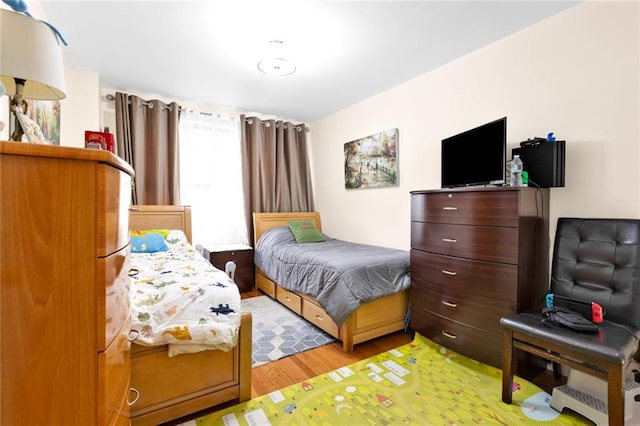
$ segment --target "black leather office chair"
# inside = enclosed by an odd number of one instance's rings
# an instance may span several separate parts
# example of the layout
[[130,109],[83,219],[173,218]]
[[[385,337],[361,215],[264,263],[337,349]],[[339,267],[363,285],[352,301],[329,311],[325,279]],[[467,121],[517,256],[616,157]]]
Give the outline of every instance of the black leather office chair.
[[623,425],[625,413],[625,394],[624,385],[631,363],[638,355],[640,332],[640,220],[559,218],[555,238],[550,289],[551,293],[587,302],[597,302],[605,311],[604,321],[596,334],[582,333],[566,328],[552,328],[542,325],[542,313],[522,313],[510,315],[501,319],[504,336],[503,361],[502,401],[508,404],[512,402],[512,389],[516,349],[532,353],[553,362],[554,372],[559,378],[561,364],[607,381],[607,404],[609,425]]

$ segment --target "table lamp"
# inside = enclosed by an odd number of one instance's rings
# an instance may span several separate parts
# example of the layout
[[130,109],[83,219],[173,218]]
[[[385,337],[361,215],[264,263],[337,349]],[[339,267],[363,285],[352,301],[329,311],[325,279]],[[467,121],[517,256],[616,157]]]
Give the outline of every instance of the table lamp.
[[[0,82],[4,85],[7,95],[13,96],[10,106],[10,111],[13,115],[15,126],[9,140],[21,141],[24,133],[23,124],[36,125],[25,116],[25,99],[50,100],[58,100],[66,97],[65,91],[64,70],[60,42],[58,36],[47,24],[31,17],[5,9],[0,9]],[[31,143],[32,134],[27,133],[27,137]],[[33,130],[42,131],[38,128]]]

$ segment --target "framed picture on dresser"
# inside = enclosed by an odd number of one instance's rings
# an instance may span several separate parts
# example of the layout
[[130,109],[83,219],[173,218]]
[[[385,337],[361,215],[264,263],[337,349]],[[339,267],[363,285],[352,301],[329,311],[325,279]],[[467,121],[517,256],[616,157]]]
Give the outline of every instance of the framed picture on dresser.
[[61,110],[60,101],[27,100],[28,109],[26,113],[28,117],[35,121],[42,131],[44,136],[51,144],[60,145],[60,132]]
[[[61,110],[60,101],[48,101],[27,99],[23,101],[23,112],[30,124],[35,123],[41,131],[46,143],[56,145],[60,145],[60,132]],[[13,133],[15,125],[15,120],[12,114],[9,121],[9,134]],[[9,105],[13,99],[9,98]],[[25,133],[28,131],[25,128]]]

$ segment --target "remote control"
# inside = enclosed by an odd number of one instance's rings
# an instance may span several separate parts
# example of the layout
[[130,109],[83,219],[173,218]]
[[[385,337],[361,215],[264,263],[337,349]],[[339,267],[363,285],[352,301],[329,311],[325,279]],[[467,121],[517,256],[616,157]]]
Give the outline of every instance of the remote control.
[[602,308],[598,303],[594,302],[592,302],[592,322],[596,324],[602,323],[603,319],[603,315]]

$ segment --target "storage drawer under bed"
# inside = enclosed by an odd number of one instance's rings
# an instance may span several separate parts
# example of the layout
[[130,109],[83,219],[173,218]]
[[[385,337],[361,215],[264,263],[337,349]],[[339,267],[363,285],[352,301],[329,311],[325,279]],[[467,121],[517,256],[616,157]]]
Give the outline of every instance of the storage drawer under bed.
[[310,322],[322,329],[334,337],[339,338],[339,327],[327,314],[322,308],[309,300],[303,298],[302,303],[302,316]]
[[276,286],[276,299],[298,315],[302,315],[302,298],[297,294],[282,288],[283,287]]
[[263,274],[259,269],[256,269],[256,287],[272,298],[276,298],[276,287],[274,283],[265,276]]
[[139,392],[139,399],[131,408],[131,414],[132,418],[169,405],[178,400],[183,400],[216,390],[239,385],[239,373],[237,369],[237,348],[227,352],[216,350],[209,350],[187,355],[179,355],[169,358],[167,352],[167,346],[147,347],[133,344],[131,360],[131,386]]

